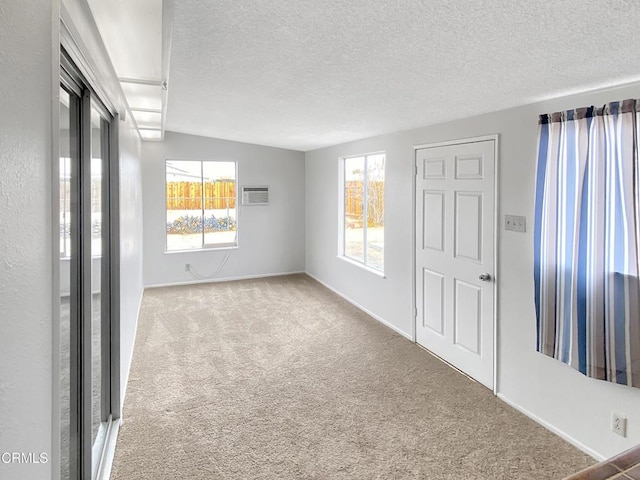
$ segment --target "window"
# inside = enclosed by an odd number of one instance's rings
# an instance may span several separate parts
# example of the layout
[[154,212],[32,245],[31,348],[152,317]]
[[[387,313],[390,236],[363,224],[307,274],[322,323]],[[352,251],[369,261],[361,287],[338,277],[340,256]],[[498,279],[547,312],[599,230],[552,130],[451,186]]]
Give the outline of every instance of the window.
[[341,233],[342,256],[363,264],[376,270],[383,271],[384,261],[384,194],[385,172],[385,153],[377,153],[362,156],[343,158],[342,162],[343,168],[343,207],[341,215],[342,228]]
[[[60,188],[59,200],[60,204],[60,258],[69,259],[71,255],[71,158],[62,154],[59,158]],[[100,211],[102,199],[102,159],[92,155],[91,162],[91,205],[92,257],[100,257],[102,249],[101,218],[102,212]],[[92,116],[92,128],[96,132],[92,137],[96,146],[100,149],[100,118],[94,110]],[[65,102],[68,96],[65,91],[61,96],[61,108],[63,112],[69,109]],[[61,149],[67,148],[65,144],[61,144]]]
[[[60,258],[70,258],[71,254],[71,187],[70,183],[71,177],[71,158],[61,155],[59,158],[59,174],[60,191],[59,195],[60,209],[60,221],[59,225],[60,239]],[[69,94],[65,91],[61,89],[60,97],[61,101],[60,107],[61,111],[68,116],[69,103]],[[60,142],[62,151],[65,146],[64,142]]]
[[236,161],[186,161],[166,160],[166,251],[176,251],[209,248],[237,247],[236,168]]

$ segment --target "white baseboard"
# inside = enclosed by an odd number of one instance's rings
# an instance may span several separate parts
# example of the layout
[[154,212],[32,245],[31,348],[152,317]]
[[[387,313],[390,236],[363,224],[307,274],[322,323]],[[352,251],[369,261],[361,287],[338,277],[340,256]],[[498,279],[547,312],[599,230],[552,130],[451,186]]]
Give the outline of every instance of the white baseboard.
[[547,429],[590,456],[600,462],[606,459],[607,457],[593,450],[564,432],[547,422],[520,405],[510,400],[500,393],[496,394],[500,399]]
[[224,277],[208,279],[187,280],[187,281],[176,282],[157,284],[145,285],[145,288],[158,288],[174,286],[182,286],[207,283],[212,283],[234,281],[247,280],[251,279],[262,278],[300,274],[307,273],[303,271],[294,271],[292,272],[287,272],[271,273],[250,275],[230,277]]
[[387,327],[411,341],[414,342],[410,333],[405,332],[364,307],[352,299],[308,272],[303,272],[307,275],[331,291],[347,301],[365,313],[381,323]]

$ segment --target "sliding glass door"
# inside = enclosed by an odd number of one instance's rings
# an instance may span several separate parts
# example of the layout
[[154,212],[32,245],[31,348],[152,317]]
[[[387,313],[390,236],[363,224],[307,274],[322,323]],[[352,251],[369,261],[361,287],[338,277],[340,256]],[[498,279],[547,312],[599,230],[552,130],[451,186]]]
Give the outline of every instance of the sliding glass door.
[[59,222],[60,227],[59,243],[60,263],[59,267],[60,275],[59,287],[60,301],[60,435],[61,479],[72,478],[70,469],[71,447],[71,364],[70,322],[71,312],[71,225],[77,222],[72,216],[71,203],[71,157],[77,158],[78,153],[75,142],[71,140],[71,131],[76,132],[78,97],[61,86],[60,90],[59,147]]
[[92,479],[98,476],[110,424],[119,412],[119,396],[114,378],[117,374],[117,331],[118,307],[114,291],[117,272],[117,243],[112,226],[117,218],[117,211],[113,209],[115,192],[113,144],[113,117],[64,53],[61,59],[60,110],[59,205],[60,239],[60,373],[61,479]]

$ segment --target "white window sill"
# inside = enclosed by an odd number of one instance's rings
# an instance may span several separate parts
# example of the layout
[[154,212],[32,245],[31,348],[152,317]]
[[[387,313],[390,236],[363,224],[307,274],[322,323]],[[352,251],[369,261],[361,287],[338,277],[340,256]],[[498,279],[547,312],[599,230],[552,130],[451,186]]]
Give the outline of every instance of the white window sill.
[[385,273],[381,271],[369,266],[365,265],[365,264],[342,255],[337,255],[339,259],[345,262],[358,267],[364,270],[382,278],[386,279]]
[[176,254],[192,253],[201,252],[224,251],[237,250],[239,247],[236,245],[232,245],[234,246],[228,245],[230,246],[210,247],[198,248],[190,249],[165,251],[164,254],[169,254],[167,255]]

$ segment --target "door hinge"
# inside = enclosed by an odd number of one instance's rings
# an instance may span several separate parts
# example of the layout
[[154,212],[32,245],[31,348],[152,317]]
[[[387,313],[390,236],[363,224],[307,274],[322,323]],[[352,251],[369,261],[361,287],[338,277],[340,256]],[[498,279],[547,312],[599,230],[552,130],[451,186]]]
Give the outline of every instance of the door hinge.
[[418,310],[417,312],[417,307],[414,307],[414,317],[417,318]]
[[414,165],[414,175],[417,176],[418,174],[418,166],[416,165]]

